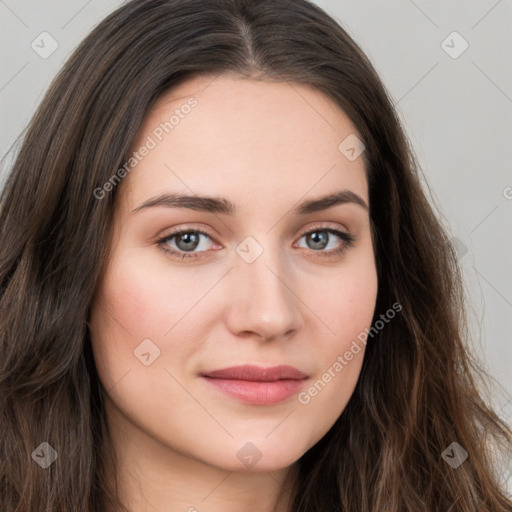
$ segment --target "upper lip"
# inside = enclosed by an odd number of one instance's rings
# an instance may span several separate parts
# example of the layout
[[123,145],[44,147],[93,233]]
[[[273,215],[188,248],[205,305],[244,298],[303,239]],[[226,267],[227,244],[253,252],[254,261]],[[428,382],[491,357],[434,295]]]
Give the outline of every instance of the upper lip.
[[270,382],[284,379],[295,380],[307,379],[308,375],[291,366],[285,365],[281,365],[270,367],[262,367],[254,365],[241,365],[221,369],[201,374],[203,376],[213,378],[233,379],[240,380],[255,381]]

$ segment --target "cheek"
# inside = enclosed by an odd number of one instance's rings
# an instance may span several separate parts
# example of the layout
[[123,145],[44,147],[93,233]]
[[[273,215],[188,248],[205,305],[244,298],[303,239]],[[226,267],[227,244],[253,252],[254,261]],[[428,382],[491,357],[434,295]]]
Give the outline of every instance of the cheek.
[[[327,335],[319,336],[315,341],[316,346],[314,355],[319,363],[315,377],[310,384],[298,398],[299,403],[316,411],[321,419],[319,425],[332,424],[342,412],[354,391],[361,369],[365,351],[367,333],[370,329],[375,307],[378,286],[375,266],[369,265],[352,266],[323,287],[313,297],[312,307],[327,327]],[[317,433],[322,434],[320,425]]]
[[[124,375],[129,371],[133,372],[140,369],[141,363],[133,353],[143,341],[160,339],[164,331],[168,330],[172,319],[168,318],[164,326],[165,317],[162,311],[162,298],[155,287],[153,274],[148,269],[152,268],[139,261],[139,265],[129,257],[114,256],[91,310],[90,332],[92,346],[99,375],[106,389],[113,386]],[[153,348],[153,357],[157,354]],[[161,345],[159,340],[155,346]]]
[[348,350],[352,342],[361,332],[370,327],[374,313],[376,302],[378,286],[376,269],[371,261],[362,261],[355,265],[347,265],[334,279],[324,282],[323,286],[317,289],[312,298],[312,308],[328,328],[327,335],[322,337],[322,354],[327,355],[329,359],[322,358],[326,364],[332,360],[333,355]]
[[138,339],[155,337],[161,339],[183,315],[184,305],[191,303],[189,296],[193,296],[192,288],[181,282],[179,275],[166,275],[165,270],[147,258],[143,257],[135,251],[125,250],[114,259],[104,282],[100,297],[101,303],[99,307],[111,313],[111,321],[115,321],[128,337],[134,342]]
[[[176,272],[170,274],[167,268],[147,259],[142,253],[124,248],[122,252],[115,254],[92,308],[90,325],[91,339],[99,374],[106,388],[113,385],[130,370],[130,381],[140,374],[141,379],[147,379],[158,372],[146,372],[147,368],[141,360],[151,360],[150,369],[181,367],[190,355],[194,353],[201,341],[183,332],[189,326],[189,320],[194,314],[194,306],[204,294],[204,286],[195,286],[189,274]],[[181,343],[185,336],[188,343]]]

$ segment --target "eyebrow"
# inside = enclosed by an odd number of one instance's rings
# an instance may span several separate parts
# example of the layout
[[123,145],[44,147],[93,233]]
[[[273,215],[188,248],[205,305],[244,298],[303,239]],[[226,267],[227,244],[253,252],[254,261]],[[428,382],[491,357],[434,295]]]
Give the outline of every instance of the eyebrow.
[[[238,210],[237,206],[228,199],[208,196],[190,195],[185,195],[170,193],[164,193],[147,200],[133,210],[132,214],[147,208],[158,207],[185,208],[204,212],[234,216]],[[357,194],[349,190],[343,190],[318,198],[304,201],[292,210],[292,213],[296,215],[305,215],[325,210],[335,206],[350,203],[358,205],[367,210],[369,209],[364,200]]]

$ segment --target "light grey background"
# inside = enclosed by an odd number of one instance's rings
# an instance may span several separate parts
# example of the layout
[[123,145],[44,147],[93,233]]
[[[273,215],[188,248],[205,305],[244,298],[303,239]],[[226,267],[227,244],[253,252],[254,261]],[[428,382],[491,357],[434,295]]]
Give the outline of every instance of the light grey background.
[[[474,349],[499,384],[495,399],[497,410],[512,423],[512,264],[512,174],[511,170],[512,134],[512,4],[510,0],[435,1],[415,0],[370,1],[316,0],[317,4],[338,20],[368,55],[391,93],[431,190],[434,203],[460,250],[460,258],[470,299],[472,327],[476,342]],[[0,156],[4,156],[26,126],[51,81],[74,48],[104,17],[124,2],[109,0],[45,0],[0,0]],[[39,41],[41,32],[48,32],[58,43],[57,51],[43,59],[30,45]],[[469,46],[461,55],[457,55],[466,41]]]

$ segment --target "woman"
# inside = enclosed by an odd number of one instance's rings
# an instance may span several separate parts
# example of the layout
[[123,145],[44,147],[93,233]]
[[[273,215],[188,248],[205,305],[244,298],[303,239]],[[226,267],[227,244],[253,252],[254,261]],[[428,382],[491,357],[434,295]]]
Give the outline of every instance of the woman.
[[347,33],[318,7],[306,1],[192,0],[139,0],[126,3],[90,33],[60,72],[32,121],[1,198],[1,420],[2,424],[1,509],[7,511],[236,510],[279,511],[511,511],[512,504],[500,488],[497,453],[508,454],[512,432],[485,402],[476,379],[484,375],[468,351],[461,281],[456,256],[420,185],[413,155],[385,90],[371,64]]

